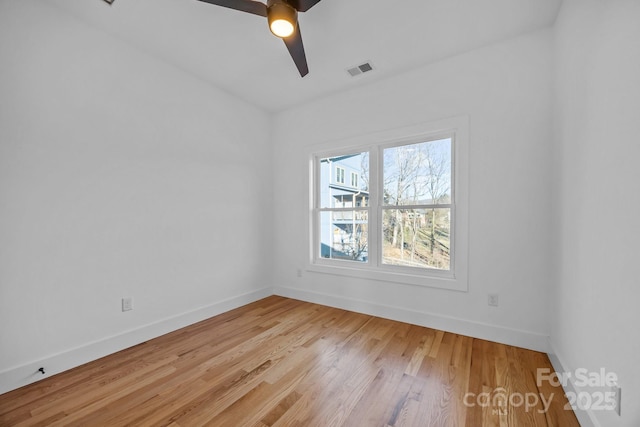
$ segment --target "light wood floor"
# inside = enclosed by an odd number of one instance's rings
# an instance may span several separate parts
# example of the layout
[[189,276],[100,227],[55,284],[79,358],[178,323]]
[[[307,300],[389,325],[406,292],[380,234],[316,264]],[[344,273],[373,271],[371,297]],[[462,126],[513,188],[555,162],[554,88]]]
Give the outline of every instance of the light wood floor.
[[[155,426],[428,426],[579,426],[573,412],[564,409],[566,402],[562,390],[546,383],[536,386],[536,368],[552,368],[544,354],[426,328],[284,298],[273,296],[0,396],[0,426],[117,426],[132,425]],[[534,404],[534,395],[553,401],[547,411],[543,412],[543,403],[527,408],[520,397]]]

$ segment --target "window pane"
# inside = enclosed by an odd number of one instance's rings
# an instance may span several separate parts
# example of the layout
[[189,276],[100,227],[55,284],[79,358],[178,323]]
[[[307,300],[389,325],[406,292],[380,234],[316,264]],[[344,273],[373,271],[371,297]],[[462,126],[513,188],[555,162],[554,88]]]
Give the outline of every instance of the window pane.
[[384,204],[396,206],[423,204],[449,204],[451,200],[451,138],[388,148],[383,151]]
[[325,211],[320,213],[320,257],[326,258],[346,260],[363,262],[367,262],[368,256],[368,212],[365,210],[350,210],[348,211],[333,211],[329,212]]
[[437,208],[435,209],[383,209],[383,248],[382,252],[383,264],[416,267],[450,270],[450,208]]
[[320,184],[319,189],[320,203],[319,208],[326,208],[363,206],[368,206],[369,192],[369,156],[367,152],[348,155],[319,159],[320,177]]

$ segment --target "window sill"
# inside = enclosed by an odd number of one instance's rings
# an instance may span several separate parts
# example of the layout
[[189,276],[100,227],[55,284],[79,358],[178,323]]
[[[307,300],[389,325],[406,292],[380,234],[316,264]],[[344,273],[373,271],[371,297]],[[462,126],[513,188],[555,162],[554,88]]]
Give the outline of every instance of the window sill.
[[350,277],[401,284],[423,287],[443,289],[462,292],[468,292],[468,287],[466,278],[446,276],[445,275],[439,276],[435,273],[429,274],[412,274],[401,272],[396,272],[380,269],[355,267],[344,265],[331,265],[319,264],[309,264],[305,270],[311,272],[346,277]]

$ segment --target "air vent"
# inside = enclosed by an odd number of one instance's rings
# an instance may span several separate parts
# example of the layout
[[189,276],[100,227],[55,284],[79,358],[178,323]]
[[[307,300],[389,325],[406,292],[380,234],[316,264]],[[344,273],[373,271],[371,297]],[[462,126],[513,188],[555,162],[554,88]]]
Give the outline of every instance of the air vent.
[[360,65],[347,69],[347,72],[353,77],[357,76],[362,74],[373,70],[373,66],[370,62],[366,62]]

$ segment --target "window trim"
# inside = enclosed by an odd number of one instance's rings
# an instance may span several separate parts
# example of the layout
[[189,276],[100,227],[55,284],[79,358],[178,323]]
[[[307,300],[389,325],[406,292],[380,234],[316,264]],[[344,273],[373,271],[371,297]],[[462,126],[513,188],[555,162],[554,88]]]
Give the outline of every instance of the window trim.
[[[460,116],[452,118],[409,126],[314,146],[309,154],[310,169],[309,180],[309,219],[308,223],[309,249],[309,257],[306,270],[312,272],[429,287],[468,292],[468,117]],[[451,155],[452,159],[452,185],[451,204],[438,207],[450,207],[452,220],[450,270],[445,270],[387,265],[382,263],[382,247],[379,242],[381,230],[376,229],[382,224],[379,220],[383,210],[382,195],[378,194],[382,184],[382,151],[387,148],[440,139],[452,137]],[[376,161],[377,167],[370,167],[369,181],[377,183],[376,188],[369,188],[370,207],[369,212],[369,263],[363,263],[334,259],[324,259],[320,257],[318,244],[320,236],[318,220],[319,216],[320,196],[315,185],[320,180],[317,159],[356,153],[369,151],[371,165]],[[344,210],[361,210],[355,207]]]

